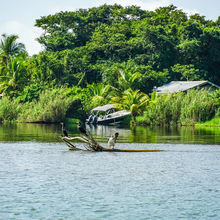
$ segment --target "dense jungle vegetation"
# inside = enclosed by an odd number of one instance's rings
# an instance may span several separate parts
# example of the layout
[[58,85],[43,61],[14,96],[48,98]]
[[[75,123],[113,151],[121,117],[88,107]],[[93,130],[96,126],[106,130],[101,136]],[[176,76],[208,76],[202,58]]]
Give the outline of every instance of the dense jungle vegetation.
[[147,124],[168,124],[172,123],[189,124],[207,120],[215,116],[219,118],[220,94],[218,90],[212,95],[203,91],[186,94],[168,95],[157,97],[155,95],[149,96],[155,86],[160,86],[170,81],[177,80],[208,80],[220,86],[220,16],[216,21],[208,20],[203,16],[196,14],[189,16],[184,12],[173,5],[159,8],[154,11],[143,10],[136,6],[124,7],[116,5],[105,5],[88,9],[82,9],[72,12],[62,12],[37,19],[35,25],[43,30],[43,34],[37,40],[45,49],[37,55],[29,56],[25,49],[25,45],[18,42],[18,36],[2,34],[0,46],[0,92],[3,96],[0,100],[0,121],[34,121],[57,122],[64,120],[68,117],[78,118],[82,120],[87,116],[90,109],[100,104],[115,103],[120,107],[132,111],[132,120]]

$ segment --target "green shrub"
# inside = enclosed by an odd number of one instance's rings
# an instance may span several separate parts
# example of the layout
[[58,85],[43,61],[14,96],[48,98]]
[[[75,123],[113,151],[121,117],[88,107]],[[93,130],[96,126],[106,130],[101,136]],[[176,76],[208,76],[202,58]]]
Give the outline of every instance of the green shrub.
[[21,109],[21,105],[16,100],[12,100],[6,97],[2,97],[4,98],[0,99],[0,121],[1,123],[5,121],[14,121],[17,119],[19,112],[20,114]]
[[215,117],[220,117],[220,108],[219,106],[216,110],[215,115]]
[[23,111],[19,118],[20,120],[25,121],[32,121],[53,122],[59,122],[65,120],[66,116],[66,113],[73,99],[74,98],[70,95],[71,96],[65,96],[65,88],[59,88],[55,89],[50,89],[46,90],[40,94],[39,99],[39,101],[34,101],[30,103],[26,103],[24,106]]
[[215,100],[210,96],[206,90],[199,90],[201,91],[195,90],[190,90],[185,96],[181,107],[181,111],[180,120],[181,124],[195,124],[196,122],[200,122],[205,121],[211,119],[214,115],[216,106],[215,104]]
[[25,87],[23,91],[21,96],[18,97],[18,99],[19,101],[24,103],[27,102],[32,102],[34,100],[38,100],[41,93],[46,89],[48,89],[48,86],[46,86],[41,84],[35,83],[37,84],[31,84]]

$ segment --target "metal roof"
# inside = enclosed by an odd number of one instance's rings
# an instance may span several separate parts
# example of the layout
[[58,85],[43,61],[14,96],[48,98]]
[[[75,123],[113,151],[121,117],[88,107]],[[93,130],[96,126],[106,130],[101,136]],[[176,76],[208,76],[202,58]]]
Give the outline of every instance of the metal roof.
[[115,109],[113,104],[106,104],[108,105],[101,106],[95,107],[97,108],[92,109],[92,111],[105,111],[105,112],[111,109]]
[[171,82],[160,87],[158,87],[153,91],[157,91],[157,94],[170,93],[176,93],[182,91],[186,91],[186,90],[194,88],[208,84],[211,86],[213,86],[220,89],[220,87],[208,81],[171,81]]

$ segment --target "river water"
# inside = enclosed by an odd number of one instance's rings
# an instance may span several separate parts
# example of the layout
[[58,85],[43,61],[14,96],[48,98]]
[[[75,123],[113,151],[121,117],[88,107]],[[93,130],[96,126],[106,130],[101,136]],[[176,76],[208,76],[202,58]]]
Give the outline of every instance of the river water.
[[[131,149],[159,149],[164,151],[158,152],[124,153],[73,151],[69,151],[64,143],[60,141],[60,125],[17,124],[17,125],[0,126],[0,219],[80,219],[95,219],[124,219],[128,220],[149,219],[220,219],[220,132],[219,128],[196,129],[189,127],[167,129],[163,128],[137,127],[109,127],[101,126],[88,128],[93,135],[103,146],[107,146],[106,141],[109,135],[115,131],[119,132],[119,142],[116,147]],[[68,126],[68,131],[71,136],[77,136],[78,132],[75,126]]]

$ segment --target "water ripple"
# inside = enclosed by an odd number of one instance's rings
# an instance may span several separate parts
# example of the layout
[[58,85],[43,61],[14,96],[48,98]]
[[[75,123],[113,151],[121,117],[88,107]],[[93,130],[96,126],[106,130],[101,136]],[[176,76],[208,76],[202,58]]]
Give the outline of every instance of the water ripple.
[[[220,201],[220,159],[219,145],[181,145],[163,144],[164,152],[146,153],[108,153],[72,152],[67,150],[65,145],[60,143],[21,143],[0,143],[0,205],[1,209],[0,219],[89,219],[124,219],[128,220],[139,219],[219,219],[220,215],[219,205]],[[160,148],[160,144],[133,144],[125,144],[130,148]],[[119,143],[119,148],[124,144]]]

